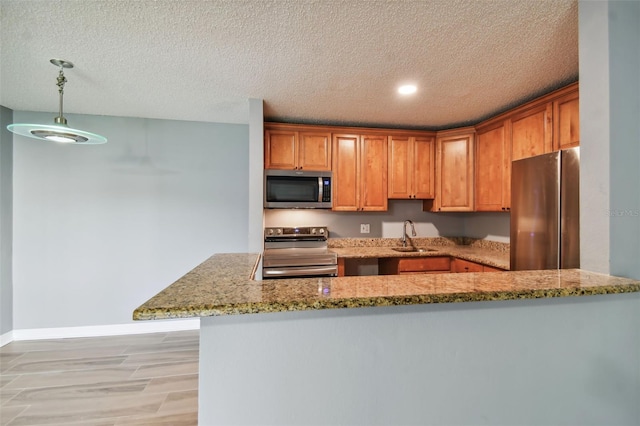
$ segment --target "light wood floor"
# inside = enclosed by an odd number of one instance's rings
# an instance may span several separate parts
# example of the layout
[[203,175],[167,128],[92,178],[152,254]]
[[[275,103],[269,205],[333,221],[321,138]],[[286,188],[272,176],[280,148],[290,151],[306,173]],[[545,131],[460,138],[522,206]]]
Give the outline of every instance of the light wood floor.
[[25,425],[73,425],[96,426],[145,425],[197,425],[197,407],[199,331],[182,331],[177,332],[108,337],[64,339],[13,342],[0,348],[0,424],[4,426]]

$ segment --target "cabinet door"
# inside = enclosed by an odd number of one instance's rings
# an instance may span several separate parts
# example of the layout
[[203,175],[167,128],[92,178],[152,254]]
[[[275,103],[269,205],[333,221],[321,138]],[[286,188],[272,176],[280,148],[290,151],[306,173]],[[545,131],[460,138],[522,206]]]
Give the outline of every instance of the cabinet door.
[[365,211],[386,211],[388,202],[387,195],[387,137],[375,135],[362,135],[360,141],[359,175],[360,197],[360,210]]
[[451,136],[438,137],[437,144],[437,179],[438,177],[435,206],[437,211],[473,211],[474,178],[473,174],[474,160],[474,134],[464,134]]
[[355,211],[359,209],[359,188],[358,184],[359,164],[359,135],[333,134],[332,160],[333,180],[332,196],[333,206],[332,210],[339,211]]
[[297,149],[298,133],[293,131],[267,130],[265,133],[265,169],[283,169],[292,170],[297,168]]
[[412,198],[413,192],[413,185],[412,180],[413,176],[412,167],[412,142],[410,137],[389,136],[388,141],[388,198],[393,199],[407,199]]
[[554,101],[553,106],[554,131],[553,135],[554,145],[554,150],[560,150],[578,146],[580,141],[579,108],[579,93],[578,91],[568,94]]
[[483,272],[484,270],[483,265],[473,262],[468,261],[461,259],[456,258],[453,262],[452,271],[456,273],[475,272]]
[[431,137],[417,137],[414,139],[413,154],[413,198],[422,199],[430,199],[434,198],[435,166],[434,156],[435,146],[435,138]]
[[298,152],[298,169],[320,171],[327,171],[331,170],[331,133],[313,132],[299,132],[298,141],[299,139]]
[[512,161],[530,157],[547,153],[552,151],[552,128],[551,124],[552,108],[552,103],[549,103],[523,112],[516,115],[511,118],[511,133]]
[[435,167],[434,154],[435,138],[429,137],[389,136],[388,141],[388,167],[388,199],[430,199],[434,197],[434,185]]
[[475,177],[475,211],[505,211],[510,209],[510,157],[509,146],[506,139],[506,128],[508,123],[502,122],[485,129],[479,129],[476,136]]

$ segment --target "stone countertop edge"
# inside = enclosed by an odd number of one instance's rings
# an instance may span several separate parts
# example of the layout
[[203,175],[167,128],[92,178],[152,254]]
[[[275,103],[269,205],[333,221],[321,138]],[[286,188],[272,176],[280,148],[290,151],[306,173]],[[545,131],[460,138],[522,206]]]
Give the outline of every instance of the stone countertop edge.
[[564,270],[517,271],[452,274],[422,274],[375,276],[272,279],[260,281],[252,279],[260,259],[260,254],[215,254],[133,311],[133,320],[148,320],[277,312],[422,304],[550,298],[640,292],[640,281],[576,269]]

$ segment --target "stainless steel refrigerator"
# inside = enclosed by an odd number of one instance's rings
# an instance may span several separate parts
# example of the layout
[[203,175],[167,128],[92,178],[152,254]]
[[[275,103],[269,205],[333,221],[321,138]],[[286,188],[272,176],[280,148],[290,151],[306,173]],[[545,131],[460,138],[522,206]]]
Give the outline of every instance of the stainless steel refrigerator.
[[519,270],[580,268],[579,227],[579,147],[570,149],[514,161],[512,165],[510,234],[510,270]]

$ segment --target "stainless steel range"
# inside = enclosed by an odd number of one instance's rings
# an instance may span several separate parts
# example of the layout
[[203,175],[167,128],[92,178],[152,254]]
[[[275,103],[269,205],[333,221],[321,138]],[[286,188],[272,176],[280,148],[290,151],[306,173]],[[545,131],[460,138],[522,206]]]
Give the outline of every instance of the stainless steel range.
[[264,229],[265,246],[263,260],[263,278],[297,277],[308,276],[337,276],[337,255],[329,250],[327,246],[328,231],[327,227],[270,227]]

